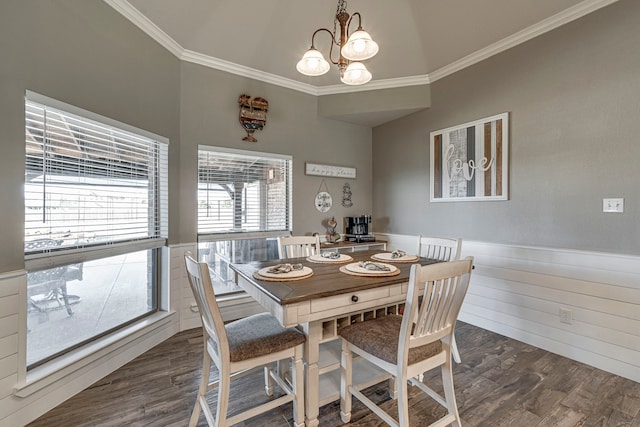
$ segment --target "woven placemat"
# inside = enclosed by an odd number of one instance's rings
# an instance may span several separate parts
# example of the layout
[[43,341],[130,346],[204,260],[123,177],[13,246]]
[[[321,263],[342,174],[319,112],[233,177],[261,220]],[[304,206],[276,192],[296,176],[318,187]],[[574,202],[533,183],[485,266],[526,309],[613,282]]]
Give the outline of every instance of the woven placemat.
[[394,271],[384,272],[367,273],[363,272],[362,273],[349,270],[347,265],[339,267],[339,270],[344,273],[355,276],[368,277],[385,277],[394,276],[400,274],[400,269],[396,268]]
[[392,258],[390,253],[382,253],[378,254],[375,254],[370,257],[377,261],[389,262],[394,263],[413,263],[419,260],[419,257],[414,255],[405,255],[399,258]]
[[314,275],[312,270],[310,273],[303,276],[291,277],[269,277],[263,276],[256,272],[253,273],[253,277],[258,280],[267,281],[278,282],[282,282],[302,280],[310,277]]
[[307,257],[307,261],[314,263],[327,264],[340,264],[354,260],[350,255],[340,254],[340,258],[334,259],[325,258],[320,255],[314,255]]

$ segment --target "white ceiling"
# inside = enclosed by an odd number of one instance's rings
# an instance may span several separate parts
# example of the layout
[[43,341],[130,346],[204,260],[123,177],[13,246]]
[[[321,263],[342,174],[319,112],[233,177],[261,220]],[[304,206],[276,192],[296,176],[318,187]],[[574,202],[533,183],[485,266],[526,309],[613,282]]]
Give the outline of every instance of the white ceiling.
[[[313,31],[322,27],[332,29],[337,4],[334,0],[104,0],[182,59],[266,81],[317,95],[428,83],[612,3],[618,0],[348,0],[347,8],[348,13],[361,12],[363,26],[380,45],[378,56],[364,62],[373,75],[373,81],[363,86],[354,88],[340,83],[336,65],[324,76],[314,78],[301,75],[295,69],[296,62],[309,47]],[[316,38],[316,46],[327,56],[331,37],[321,32]],[[355,21],[351,27],[352,32],[356,26]]]

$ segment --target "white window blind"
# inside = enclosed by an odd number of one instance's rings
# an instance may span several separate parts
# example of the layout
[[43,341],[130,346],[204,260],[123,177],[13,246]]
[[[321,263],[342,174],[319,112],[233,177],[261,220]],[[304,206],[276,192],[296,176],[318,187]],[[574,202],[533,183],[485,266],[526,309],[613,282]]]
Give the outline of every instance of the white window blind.
[[200,235],[223,233],[247,233],[285,231],[290,230],[291,157],[279,155],[201,146],[199,150],[198,163],[198,231]]
[[25,217],[25,254],[32,254],[134,242],[142,249],[163,244],[150,244],[150,241],[161,241],[167,237],[167,142],[159,137],[154,138],[145,132],[69,106],[74,112],[29,100],[25,104],[26,132]]

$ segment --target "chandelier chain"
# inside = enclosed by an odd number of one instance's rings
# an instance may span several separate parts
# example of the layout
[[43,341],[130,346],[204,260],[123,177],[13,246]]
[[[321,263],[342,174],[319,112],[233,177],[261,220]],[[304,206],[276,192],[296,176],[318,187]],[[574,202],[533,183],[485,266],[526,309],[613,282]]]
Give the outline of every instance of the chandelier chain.
[[340,34],[337,30],[338,19],[336,18],[342,13],[347,13],[346,11],[347,3],[346,5],[346,0],[338,0],[336,12],[334,22],[333,33],[332,31],[333,37],[333,43],[338,46],[340,46]]

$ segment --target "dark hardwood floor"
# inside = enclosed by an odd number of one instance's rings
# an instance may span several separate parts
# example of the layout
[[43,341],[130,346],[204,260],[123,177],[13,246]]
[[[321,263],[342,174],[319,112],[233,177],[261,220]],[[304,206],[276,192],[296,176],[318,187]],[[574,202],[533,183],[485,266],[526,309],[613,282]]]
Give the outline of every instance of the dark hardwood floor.
[[[456,335],[463,363],[454,367],[454,377],[458,405],[464,427],[532,426],[640,426],[640,384],[473,326],[459,322]],[[200,376],[202,350],[201,331],[197,329],[180,333],[111,374],[31,423],[30,427],[109,426],[187,426]],[[265,398],[261,371],[237,381],[232,389],[231,413]],[[410,391],[411,425],[425,426],[444,410],[413,387]],[[291,406],[287,405],[240,424],[247,427],[292,425]],[[355,399],[351,426],[385,426],[382,421]],[[340,426],[339,401],[320,408],[320,426]],[[389,399],[384,386],[380,385],[367,389],[367,394],[395,416],[395,402]],[[438,389],[437,375],[434,371],[424,379]],[[207,423],[201,415],[199,427]]]

